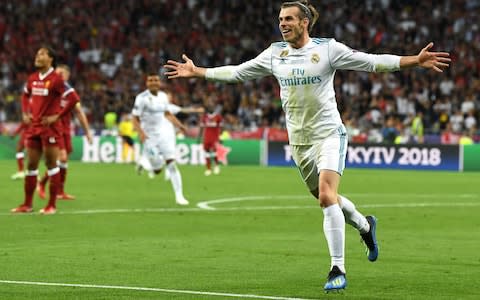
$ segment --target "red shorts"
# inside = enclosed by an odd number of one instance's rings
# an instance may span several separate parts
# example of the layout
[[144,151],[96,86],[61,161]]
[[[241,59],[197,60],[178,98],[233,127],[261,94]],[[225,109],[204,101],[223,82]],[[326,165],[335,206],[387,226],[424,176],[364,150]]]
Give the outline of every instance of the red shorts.
[[25,137],[25,147],[34,149],[41,150],[46,147],[59,146],[60,141],[62,134],[62,128],[60,122],[55,123],[48,126],[35,126],[33,125],[28,128]]
[[216,151],[216,146],[219,141],[217,140],[205,140],[203,143],[203,147],[205,151]]
[[73,149],[71,135],[70,133],[62,133],[61,137],[59,140],[59,148],[62,150],[66,150],[67,154],[68,154],[72,153]]

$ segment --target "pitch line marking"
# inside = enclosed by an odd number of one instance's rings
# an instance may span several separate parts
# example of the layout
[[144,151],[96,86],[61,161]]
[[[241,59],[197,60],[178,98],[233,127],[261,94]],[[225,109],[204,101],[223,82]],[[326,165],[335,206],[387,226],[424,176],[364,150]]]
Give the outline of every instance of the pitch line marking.
[[277,296],[268,296],[249,294],[240,294],[230,293],[214,292],[200,291],[188,290],[172,289],[158,288],[140,287],[124,286],[106,285],[84,284],[61,283],[49,282],[22,281],[4,280],[0,280],[0,283],[6,284],[27,285],[47,286],[68,287],[86,288],[99,289],[117,289],[121,290],[144,291],[178,294],[185,294],[196,295],[213,296],[239,298],[262,299],[292,300],[314,300],[312,299],[300,298],[296,298]]
[[[242,197],[223,198],[199,202],[196,207],[184,208],[143,208],[107,209],[85,210],[59,211],[57,215],[87,215],[102,214],[125,213],[162,213],[218,211],[239,211],[244,210],[248,211],[261,210],[305,209],[311,209],[317,207],[316,203],[312,197],[307,195],[281,195],[277,196],[271,195],[246,196]],[[449,203],[441,202],[427,202],[423,203],[396,203],[362,204],[356,204],[357,207],[372,208],[404,208],[427,207],[471,207],[480,206],[480,202],[453,202]],[[226,207],[215,207],[211,204],[246,201],[265,200],[267,199],[307,199],[312,200],[310,205],[248,206]],[[427,194],[423,195],[409,194],[345,194],[346,196],[357,197],[383,198],[394,197],[441,198],[470,199],[480,198],[480,195],[472,194],[447,195],[443,194]],[[38,216],[38,213],[22,214],[15,214],[4,212],[0,216]]]
[[[199,208],[194,208],[188,209],[184,208],[172,209],[153,208],[139,209],[115,209],[109,210],[105,209],[101,210],[91,210],[65,211],[57,212],[56,215],[84,215],[107,214],[123,213],[127,214],[132,213],[152,213],[185,212],[200,212],[213,211],[217,212],[228,211],[251,211],[274,210],[283,210],[308,209],[317,208],[317,205],[311,204],[313,205],[267,206],[255,206],[233,207],[216,208],[210,206],[209,209]],[[436,207],[475,207],[480,206],[480,203],[468,202],[463,202],[459,203],[406,203],[388,204],[390,203],[382,204],[356,204],[357,207],[362,208],[401,208]],[[16,217],[39,216],[41,215],[37,213],[22,214],[0,213],[0,216],[12,216]]]
[[[304,195],[265,195],[263,196],[260,195],[256,196],[250,196],[227,198],[223,198],[205,201],[197,203],[197,207],[207,210],[224,210],[228,208],[218,208],[210,205],[214,204],[245,201],[253,201],[271,199],[310,199],[314,200],[312,196]],[[395,197],[406,197],[429,198],[477,198],[480,196],[473,194],[446,195],[444,194],[427,194],[423,195],[415,194],[357,194],[353,193],[344,195],[351,197],[365,197],[376,198],[380,197],[384,198]],[[358,204],[357,207],[415,207],[438,206],[475,206],[480,205],[480,203],[411,203],[413,204],[405,203],[396,203],[394,204],[368,204],[364,205]],[[293,208],[286,206],[278,206],[280,207],[289,208]],[[304,208],[307,206],[301,206]],[[247,209],[245,206],[243,209]]]

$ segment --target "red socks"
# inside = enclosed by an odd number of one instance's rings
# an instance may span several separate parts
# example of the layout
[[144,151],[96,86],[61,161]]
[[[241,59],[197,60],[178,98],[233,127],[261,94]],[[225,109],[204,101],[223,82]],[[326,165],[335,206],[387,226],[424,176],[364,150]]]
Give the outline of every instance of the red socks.
[[24,205],[30,207],[32,207],[33,197],[36,187],[37,183],[38,170],[34,170],[36,171],[27,171],[27,173],[25,177],[24,186],[25,198]]

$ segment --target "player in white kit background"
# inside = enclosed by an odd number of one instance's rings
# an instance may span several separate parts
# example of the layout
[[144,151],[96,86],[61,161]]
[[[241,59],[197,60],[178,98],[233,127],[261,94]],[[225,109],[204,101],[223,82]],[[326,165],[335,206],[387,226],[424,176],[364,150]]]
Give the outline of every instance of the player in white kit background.
[[315,8],[305,0],[282,3],[279,15],[279,28],[284,41],[273,43],[255,58],[239,65],[210,68],[197,67],[186,55],[182,56],[184,63],[169,60],[165,66],[169,70],[166,74],[170,79],[185,77],[199,77],[214,81],[235,82],[249,80],[271,75],[275,76],[280,86],[281,100],[286,116],[286,124],[293,157],[303,179],[312,194],[318,199],[324,215],[323,229],[331,258],[331,266],[324,289],[328,292],[345,289],[347,284],[345,262],[345,223],[350,224],[358,230],[367,247],[367,258],[372,262],[377,260],[379,250],[376,239],[376,218],[372,216],[363,216],[351,201],[337,193],[341,177],[344,169],[348,138],[337,107],[333,81],[336,70],[340,69],[373,72],[390,72],[417,66],[440,72],[450,64],[449,54],[445,52],[432,52],[433,43],[429,43],[418,55],[406,56],[369,54],[354,50],[334,39],[320,38],[311,38],[309,34],[319,16]]
[[181,111],[190,112],[203,112],[203,109],[182,109],[181,107],[171,104],[166,93],[160,90],[161,86],[160,76],[155,73],[147,74],[146,83],[147,89],[136,96],[133,111],[132,109],[133,123],[135,128],[139,134],[140,141],[144,146],[144,151],[148,162],[142,162],[143,156],[139,163],[144,165],[145,169],[151,169],[156,174],[160,173],[165,165],[175,194],[176,203],[180,205],[189,205],[183,194],[182,180],[181,175],[175,163],[175,155],[176,137],[174,125],[183,131],[187,131],[185,127],[174,115]]

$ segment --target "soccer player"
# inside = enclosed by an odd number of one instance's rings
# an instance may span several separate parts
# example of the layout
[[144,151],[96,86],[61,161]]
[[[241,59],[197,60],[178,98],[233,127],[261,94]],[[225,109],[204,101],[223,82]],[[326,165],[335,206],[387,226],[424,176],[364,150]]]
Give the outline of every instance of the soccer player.
[[[61,76],[65,83],[65,91],[62,95],[61,106],[63,110],[67,107],[71,108],[59,119],[62,125],[62,131],[59,143],[59,152],[58,163],[60,170],[60,184],[57,193],[57,199],[66,200],[74,200],[75,197],[65,192],[65,184],[67,176],[68,162],[68,156],[73,152],[71,130],[71,116],[73,111],[80,122],[88,142],[91,144],[93,140],[88,121],[80,103],[80,97],[73,87],[68,83],[71,73],[69,66],[64,64],[60,64],[55,68],[55,72]],[[37,191],[40,198],[45,199],[45,187],[49,178],[48,173],[47,172],[37,185]],[[56,121],[53,117],[51,121]]]
[[325,291],[342,290],[347,286],[344,258],[345,230],[345,222],[355,227],[359,232],[368,249],[367,253],[369,261],[375,261],[378,256],[378,247],[376,239],[376,218],[372,216],[364,217],[349,199],[337,194],[340,178],[344,170],[347,141],[346,131],[337,108],[333,83],[336,69],[342,69],[372,72],[390,72],[417,66],[440,72],[450,64],[449,54],[444,52],[431,52],[434,43],[430,43],[417,54],[412,56],[380,55],[369,54],[354,50],[333,39],[319,38],[310,38],[310,33],[319,15],[315,8],[305,0],[282,3],[279,15],[279,28],[284,41],[274,43],[255,58],[240,65],[211,68],[197,67],[186,55],[182,56],[185,62],[168,61],[165,67],[169,69],[168,78],[193,77],[200,77],[216,81],[235,82],[253,79],[271,75],[275,76],[280,86],[281,100],[286,116],[287,130],[294,160],[304,181],[313,195],[318,199],[324,215],[323,227],[331,259],[331,267],[324,287]]
[[[135,169],[138,175],[142,174],[143,170],[146,170],[149,178],[154,179],[156,175],[148,158],[147,149],[145,146],[143,149],[139,159],[138,160]],[[180,107],[173,104],[173,109],[171,113],[175,114],[180,113],[186,114],[199,113],[204,113],[204,108],[200,107]],[[161,81],[159,91],[163,91],[166,93],[169,103],[171,103],[171,93],[167,91],[167,90],[163,84],[163,81]],[[165,173],[165,179],[166,181],[170,179],[168,168]],[[172,139],[171,143],[176,144],[176,139],[175,134],[171,135]],[[166,121],[170,122],[168,119]]]
[[136,96],[133,111],[132,109],[133,123],[135,128],[139,134],[140,142],[144,144],[145,151],[147,154],[147,158],[155,174],[159,174],[166,162],[166,170],[170,179],[175,195],[176,203],[180,205],[188,205],[189,203],[184,197],[183,192],[181,175],[175,163],[175,148],[176,142],[174,125],[184,131],[186,131],[185,126],[173,115],[179,112],[181,108],[170,103],[167,94],[160,90],[161,84],[160,76],[154,72],[147,74],[146,81],[147,89]]
[[25,146],[27,151],[28,164],[25,179],[25,185],[24,189],[25,195],[24,203],[16,208],[10,210],[14,213],[27,213],[32,212],[33,195],[37,184],[38,167],[43,151],[45,158],[45,162],[51,181],[49,189],[49,199],[48,204],[44,208],[40,210],[40,214],[54,214],[56,211],[56,202],[57,194],[60,184],[60,171],[57,165],[57,159],[59,155],[59,143],[61,138],[62,126],[60,121],[52,121],[51,116],[62,115],[66,112],[61,107],[61,98],[65,91],[65,85],[63,80],[60,75],[55,72],[53,67],[55,60],[55,55],[53,50],[49,47],[43,46],[36,53],[34,64],[38,71],[30,75],[26,83],[22,97],[22,107],[23,119],[25,123],[30,124],[26,134]]
[[11,136],[12,138],[20,134],[20,137],[17,143],[16,150],[17,172],[11,176],[11,179],[14,180],[20,179],[24,179],[25,175],[24,168],[24,161],[25,153],[24,155],[25,143],[25,133],[28,126],[26,123],[22,122],[13,133]]
[[218,159],[216,153],[222,126],[223,124],[223,117],[219,113],[215,111],[215,107],[213,103],[207,103],[207,112],[201,117],[200,124],[201,129],[199,133],[199,137],[203,135],[203,147],[205,152],[206,168],[204,175],[209,177],[212,173],[211,165],[211,161],[213,158],[215,165],[213,169],[213,174],[217,175],[220,173],[220,169]]

